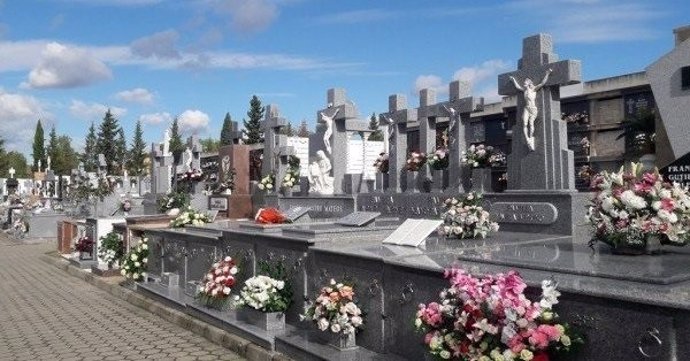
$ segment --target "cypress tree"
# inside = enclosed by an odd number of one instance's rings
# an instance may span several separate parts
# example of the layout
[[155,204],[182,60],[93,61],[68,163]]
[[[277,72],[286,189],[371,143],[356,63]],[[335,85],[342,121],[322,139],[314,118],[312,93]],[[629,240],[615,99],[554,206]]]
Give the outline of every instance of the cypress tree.
[[383,141],[384,137],[383,138],[383,134],[379,128],[379,123],[375,113],[372,113],[369,124],[369,129],[373,130],[375,131],[371,133],[368,138],[369,141]]
[[51,158],[51,168],[56,169],[54,165],[58,157],[58,138],[55,127],[53,125],[49,134],[49,139],[47,149],[47,156]]
[[118,131],[118,134],[116,142],[116,153],[117,151],[116,168],[118,174],[124,174],[123,172],[125,168],[127,159],[128,158],[127,145],[123,128],[121,126]]
[[178,157],[184,152],[185,148],[179,129],[178,120],[176,117],[173,121],[171,128],[171,133],[170,135],[171,139],[169,145],[171,152]]
[[300,125],[296,133],[298,137],[309,137],[310,133],[308,129],[308,126],[306,120],[303,120]]
[[145,174],[146,145],[143,139],[143,132],[142,128],[141,121],[137,121],[134,132],[134,135],[129,153],[128,167],[128,171],[132,176],[137,176]]
[[45,147],[44,143],[45,141],[44,136],[44,132],[40,118],[37,123],[32,147],[33,153],[33,169],[39,172],[38,166],[38,162],[41,161],[43,168],[45,165]]
[[220,136],[220,144],[221,146],[234,144],[233,143],[232,135],[232,121],[231,117],[229,113],[226,113],[223,124]]
[[118,162],[120,157],[118,146],[117,134],[120,128],[118,124],[118,120],[114,117],[109,109],[108,109],[99,128],[99,130],[96,145],[96,154],[102,154],[105,156],[107,173],[114,175],[119,166]]
[[95,127],[95,124],[92,122],[85,140],[84,153],[81,155],[80,160],[83,163],[85,171],[91,172],[96,170],[97,166],[96,162],[97,150],[97,139]]
[[248,120],[243,120],[244,128],[243,133],[246,135],[245,144],[250,144],[263,143],[264,140],[260,122],[264,115],[264,110],[259,99],[255,94],[250,101],[250,110],[247,112]]

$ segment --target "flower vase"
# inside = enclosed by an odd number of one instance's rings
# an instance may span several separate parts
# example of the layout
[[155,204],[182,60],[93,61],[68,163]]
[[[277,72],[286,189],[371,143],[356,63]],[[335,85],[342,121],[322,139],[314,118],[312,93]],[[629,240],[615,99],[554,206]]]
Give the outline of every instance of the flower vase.
[[662,251],[660,239],[659,235],[646,235],[646,241],[644,247],[638,246],[633,246],[626,244],[620,244],[616,246],[611,248],[611,253],[617,255],[649,255],[658,254]]
[[446,188],[448,181],[447,173],[448,173],[446,169],[431,169],[433,179],[432,186],[432,191],[437,192],[442,192]]
[[328,330],[321,333],[324,340],[328,345],[340,351],[348,351],[355,350],[359,347],[356,344],[356,336],[354,332],[345,334],[343,333],[333,333]]
[[281,192],[284,197],[291,197],[293,192],[292,187],[281,187]]
[[91,252],[80,252],[79,255],[79,260],[93,260],[93,256]]
[[224,195],[230,195],[232,194],[232,190],[229,188],[225,190],[221,193]]
[[417,183],[418,177],[418,171],[407,171],[406,174],[406,193],[419,193],[419,188]]
[[283,330],[285,327],[285,314],[282,312],[263,312],[250,307],[243,307],[237,310],[237,318],[240,320],[255,326],[266,331]]
[[483,193],[491,192],[492,190],[491,168],[472,168],[471,184],[472,182],[471,189],[472,192]]
[[376,173],[376,177],[375,184],[376,192],[385,192],[385,191],[388,187],[387,188],[388,182],[388,174],[386,173],[378,172]]

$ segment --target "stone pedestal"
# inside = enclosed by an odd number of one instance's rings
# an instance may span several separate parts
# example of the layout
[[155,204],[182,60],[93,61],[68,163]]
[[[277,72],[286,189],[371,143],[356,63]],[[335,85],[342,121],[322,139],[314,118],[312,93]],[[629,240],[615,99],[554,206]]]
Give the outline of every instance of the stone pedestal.
[[405,192],[408,193],[419,193],[419,185],[417,184],[418,180],[419,172],[413,171],[407,171],[406,174],[406,188]]
[[385,192],[388,188],[390,174],[386,173],[377,172],[376,175],[375,184],[375,188],[377,192]]
[[435,192],[441,192],[447,188],[448,182],[448,169],[436,170],[432,169],[431,174],[432,172],[432,177],[433,181],[431,185],[431,190]]
[[285,314],[282,312],[262,312],[249,307],[243,307],[237,310],[237,318],[242,321],[246,322],[266,331],[270,331],[281,330],[285,328]]
[[472,192],[483,193],[492,192],[492,187],[491,168],[474,168],[472,171],[472,176],[471,181],[472,185],[471,190]]

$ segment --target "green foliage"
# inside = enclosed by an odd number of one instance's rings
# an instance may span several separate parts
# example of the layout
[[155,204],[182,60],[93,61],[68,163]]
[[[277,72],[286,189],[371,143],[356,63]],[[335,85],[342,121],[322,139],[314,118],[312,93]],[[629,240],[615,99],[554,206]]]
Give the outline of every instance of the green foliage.
[[8,155],[6,153],[4,146],[4,141],[5,140],[0,137],[0,176],[7,177],[8,177],[9,163]]
[[101,259],[105,260],[107,264],[111,267],[116,263],[119,263],[122,259],[124,255],[124,246],[123,241],[118,233],[113,231],[100,238],[100,245],[98,250],[98,254]]
[[217,152],[221,145],[221,141],[210,137],[205,139],[200,139],[199,141],[203,148],[204,152]]
[[167,212],[168,210],[176,208],[181,209],[186,209],[191,201],[189,194],[185,192],[176,191],[172,191],[158,200],[159,210],[163,213]]
[[375,113],[372,113],[369,124],[369,129],[373,130],[375,131],[371,133],[368,138],[369,141],[382,141],[384,140],[384,136],[382,132],[379,128],[379,123]]
[[32,149],[33,153],[33,169],[38,171],[38,166],[39,160],[44,167],[45,164],[45,147],[44,143],[45,141],[44,134],[44,130],[42,124],[40,120],[38,120],[35,131]]
[[220,145],[229,145],[233,144],[232,133],[233,133],[232,124],[232,119],[229,113],[226,113],[223,124],[220,136]]
[[79,160],[83,163],[85,171],[90,172],[96,171],[97,167],[97,144],[98,140],[97,138],[95,124],[92,122],[87,134],[85,138],[85,142],[84,151]]
[[178,157],[185,151],[185,147],[179,129],[178,118],[174,118],[171,128],[170,137],[171,137],[169,145],[170,150],[174,156]]
[[625,130],[616,139],[625,138],[628,145],[632,146],[633,150],[639,155],[647,153],[655,153],[655,138],[656,114],[653,110],[647,109],[640,109],[632,119],[621,122]]
[[[58,154],[57,143],[57,135],[56,131],[55,126],[52,126],[49,134],[48,141],[48,145],[46,150],[47,156],[51,158],[51,168]],[[47,166],[46,162],[44,164]]]
[[105,155],[107,174],[116,174],[121,164],[121,155],[118,146],[119,139],[117,138],[120,128],[118,121],[111,113],[110,109],[108,109],[100,125],[97,137],[96,146],[96,155],[101,154]]
[[[16,173],[15,174],[15,178],[26,178],[30,176],[30,171],[26,157],[23,154],[16,151],[10,151],[5,154],[4,158],[7,163],[4,169],[0,169],[0,177],[9,178],[9,169],[14,168]],[[0,160],[0,164],[3,162]]]
[[115,163],[116,161],[117,174],[123,174],[124,168],[127,163],[128,159],[128,154],[127,145],[123,128],[121,126],[117,132],[118,134],[117,138],[116,143],[115,153],[116,151],[116,156]]
[[276,302],[268,307],[264,312],[281,312],[286,310],[291,306],[292,302],[293,290],[290,282],[291,274],[281,261],[272,262],[270,261],[259,261],[258,264],[259,274],[268,276],[276,280],[284,281],[284,285],[283,289],[279,291],[280,299],[282,300]]
[[127,167],[129,173],[133,176],[145,175],[146,169],[145,161],[147,156],[146,151],[146,145],[143,138],[143,133],[141,121],[137,121],[134,132],[133,138],[129,152]]
[[295,136],[295,132],[291,123],[289,121],[286,126],[280,130],[280,134],[283,134],[290,137]]
[[255,94],[250,101],[250,110],[247,112],[248,120],[243,120],[244,128],[243,133],[246,135],[245,144],[251,144],[262,143],[264,142],[263,133],[261,130],[261,126],[260,122],[264,115],[264,110],[258,97]]
[[54,155],[51,155],[52,168],[56,174],[62,175],[66,175],[70,174],[71,170],[77,168],[79,160],[79,154],[71,147],[71,138],[66,135],[61,135],[57,137]]
[[97,186],[92,185],[88,177],[79,175],[70,186],[71,187],[70,194],[70,198],[78,203],[88,203],[97,199],[102,202],[106,196],[112,194],[114,190],[112,186],[105,177],[100,177],[97,181]]
[[309,137],[310,135],[310,131],[309,133],[307,122],[306,120],[302,120],[296,134],[299,137]]

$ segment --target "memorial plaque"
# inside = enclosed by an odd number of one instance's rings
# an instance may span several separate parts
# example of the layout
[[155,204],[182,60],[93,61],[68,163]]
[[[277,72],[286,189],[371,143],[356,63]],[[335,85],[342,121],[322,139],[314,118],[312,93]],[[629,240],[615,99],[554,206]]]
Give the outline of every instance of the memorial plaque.
[[496,202],[491,205],[490,211],[492,220],[501,223],[535,224],[546,225],[554,223],[558,218],[558,211],[553,204],[544,202]]
[[390,244],[414,247],[418,247],[424,243],[427,237],[437,230],[437,228],[444,222],[441,220],[415,219],[408,219],[400,226],[388,237],[382,242],[385,244]]
[[470,124],[470,132],[469,130],[470,143],[482,143],[486,141],[486,133],[485,126],[483,122],[475,122]]
[[381,213],[377,212],[365,212],[357,211],[339,219],[336,224],[344,226],[361,227],[369,224],[373,222]]
[[682,187],[686,187],[690,186],[690,153],[689,153],[679,158],[667,166],[660,169],[660,172],[665,179],[671,182],[675,182],[679,183]]
[[222,197],[209,197],[209,210],[223,211],[227,211],[228,209],[228,198],[224,196]]
[[308,217],[308,212],[311,211],[309,207],[302,206],[298,206],[296,207],[292,207],[285,212],[284,215],[290,223],[294,223],[303,219],[303,218],[307,218],[310,219],[309,215]]

